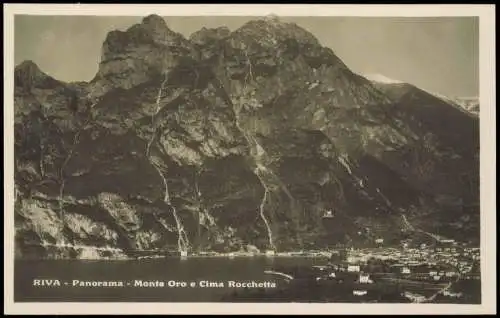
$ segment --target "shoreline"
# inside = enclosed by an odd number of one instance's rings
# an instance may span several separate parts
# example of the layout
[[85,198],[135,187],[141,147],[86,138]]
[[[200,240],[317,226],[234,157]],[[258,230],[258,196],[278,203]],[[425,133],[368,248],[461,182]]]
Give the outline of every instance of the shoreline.
[[[97,261],[101,260],[106,261],[129,261],[134,260],[138,261],[152,259],[179,259],[184,260],[188,259],[211,258],[223,258],[227,259],[246,258],[265,258],[269,259],[276,258],[319,259],[329,259],[334,254],[337,249],[332,249],[329,251],[320,251],[316,250],[310,251],[298,251],[276,252],[271,251],[259,252],[249,252],[241,251],[220,253],[211,251],[203,251],[191,253],[183,255],[177,251],[160,250],[142,251],[135,251],[127,253],[120,249],[108,247],[100,247],[80,245],[67,245],[47,244],[48,247],[56,248],[56,252],[50,256],[34,255],[15,255],[14,260],[68,260]],[[76,251],[86,251],[75,257],[67,257],[67,255],[58,255],[57,250],[63,250],[72,249]],[[368,248],[362,248],[349,251],[355,253],[354,258],[359,259],[359,254],[374,249]],[[391,247],[381,248],[379,247],[374,250],[387,251],[398,251],[398,248]],[[376,258],[397,258],[398,255],[386,255],[371,255]]]
[[177,256],[172,255],[170,256],[161,256],[161,255],[137,257],[118,257],[114,258],[112,257],[90,258],[37,258],[33,257],[25,258],[19,257],[15,258],[15,261],[134,261],[167,259],[189,260],[187,259],[215,258],[237,259],[248,258],[248,259],[255,258],[265,258],[269,259],[278,258],[303,258],[327,259],[330,257],[323,255],[294,255],[278,254],[274,255],[258,254],[252,255],[199,255]]

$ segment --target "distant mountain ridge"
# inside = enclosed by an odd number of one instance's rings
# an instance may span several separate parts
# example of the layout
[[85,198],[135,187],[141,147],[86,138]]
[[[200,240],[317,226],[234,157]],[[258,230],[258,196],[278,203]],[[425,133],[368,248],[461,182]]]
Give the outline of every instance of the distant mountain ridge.
[[[353,72],[328,48],[322,47],[312,34],[296,25],[268,17],[251,21],[232,32],[225,28],[203,29],[186,38],[170,29],[161,17],[152,14],[125,31],[111,31],[104,41],[99,71],[90,83],[65,83],[52,79],[30,63],[15,67],[16,253],[20,257],[74,258],[132,256],[143,251],[166,249],[179,251],[261,249],[285,250],[318,248],[342,244],[367,246],[379,237],[392,246],[409,237],[416,242],[434,240],[408,228],[407,222],[421,230],[474,243],[479,239],[479,219],[478,120],[443,100],[408,85],[379,85]],[[323,219],[327,210],[335,210],[335,217]]]
[[[479,115],[479,97],[462,97],[446,96],[442,94],[427,91],[428,93],[433,95],[438,98],[446,102],[459,107],[463,109],[472,114]],[[364,77],[373,82],[377,85],[383,85],[383,84],[396,86],[399,85],[412,85],[399,80],[389,78],[381,74],[365,74]]]

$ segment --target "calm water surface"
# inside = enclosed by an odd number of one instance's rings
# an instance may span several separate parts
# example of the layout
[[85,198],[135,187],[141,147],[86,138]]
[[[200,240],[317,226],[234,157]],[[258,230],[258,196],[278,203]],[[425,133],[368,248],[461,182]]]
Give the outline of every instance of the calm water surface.
[[[255,258],[191,258],[183,260],[179,259],[158,259],[115,261],[47,260],[17,260],[15,264],[15,301],[33,302],[54,301],[66,301],[71,302],[94,301],[102,302],[109,301],[184,302],[214,302],[221,301],[221,297],[232,292],[236,289],[228,287],[228,281],[246,282],[251,281],[264,281],[275,282],[278,287],[283,286],[284,282],[263,272],[276,266],[317,265],[325,265],[328,260],[315,258],[279,258],[253,257]],[[183,281],[187,283],[204,281],[223,282],[225,287],[221,288],[159,287],[133,287],[134,280],[153,281]],[[72,287],[72,280],[89,281],[124,281],[124,287]],[[61,281],[61,286],[33,286],[33,279],[56,280]]]

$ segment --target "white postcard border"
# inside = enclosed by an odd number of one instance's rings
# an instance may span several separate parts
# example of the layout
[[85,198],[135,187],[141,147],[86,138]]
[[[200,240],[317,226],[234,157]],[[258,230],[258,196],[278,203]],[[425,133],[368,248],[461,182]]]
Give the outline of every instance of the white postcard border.
[[[4,196],[4,314],[194,314],[198,313],[211,314],[474,314],[487,314],[496,313],[496,152],[496,142],[495,41],[495,5],[291,5],[157,5],[99,4],[95,5],[77,4],[5,4],[4,10]],[[480,16],[480,122],[481,222],[481,255],[482,305],[408,304],[346,304],[342,303],[322,304],[303,304],[295,303],[273,304],[199,303],[13,303],[13,292],[14,243],[13,236],[14,223],[13,204],[14,199],[13,124],[14,21],[14,14],[52,15],[145,16],[154,13],[165,16],[260,16],[271,14],[286,16],[382,16],[387,17]]]

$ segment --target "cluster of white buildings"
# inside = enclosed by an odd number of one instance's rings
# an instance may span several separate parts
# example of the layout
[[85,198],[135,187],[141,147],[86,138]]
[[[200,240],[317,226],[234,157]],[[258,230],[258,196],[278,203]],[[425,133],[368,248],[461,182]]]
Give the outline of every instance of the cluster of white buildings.
[[[365,263],[371,258],[383,260],[389,260],[395,263],[391,267],[399,273],[405,275],[409,275],[428,280],[448,280],[454,277],[463,276],[473,270],[473,264],[479,262],[479,248],[474,248],[452,245],[448,245],[432,248],[429,247],[425,244],[421,244],[420,248],[394,249],[388,248],[381,251],[376,249],[369,249],[351,250],[347,259],[348,265],[344,270],[350,272],[361,272]],[[470,274],[471,279],[476,279],[476,275]],[[376,241],[380,243],[383,241]]]

